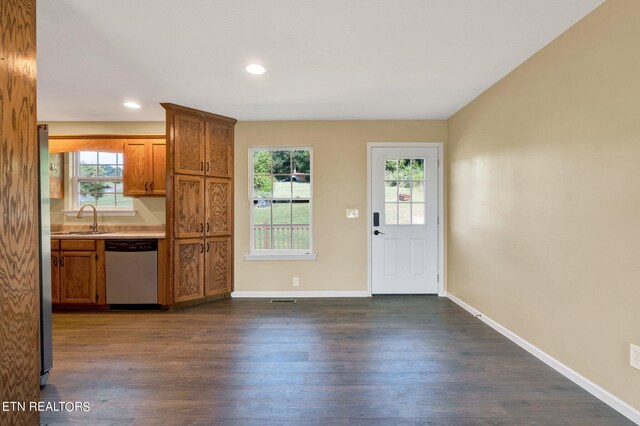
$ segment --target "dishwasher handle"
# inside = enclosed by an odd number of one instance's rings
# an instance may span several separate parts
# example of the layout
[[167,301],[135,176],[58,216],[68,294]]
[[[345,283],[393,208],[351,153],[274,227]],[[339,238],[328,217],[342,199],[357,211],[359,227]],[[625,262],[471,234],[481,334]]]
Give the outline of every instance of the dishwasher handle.
[[105,251],[118,252],[142,252],[157,251],[157,247],[158,245],[157,240],[105,240]]

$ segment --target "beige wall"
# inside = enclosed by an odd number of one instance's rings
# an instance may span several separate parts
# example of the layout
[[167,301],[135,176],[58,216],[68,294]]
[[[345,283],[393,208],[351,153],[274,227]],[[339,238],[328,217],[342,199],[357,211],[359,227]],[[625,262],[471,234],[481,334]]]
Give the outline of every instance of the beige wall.
[[[166,131],[164,122],[47,122],[50,134],[164,134]],[[136,216],[99,216],[99,225],[165,225],[165,197],[144,197],[142,198],[134,198],[133,204],[136,211]],[[61,211],[67,208],[67,200],[57,199],[51,199],[51,223],[67,225],[89,224],[93,221],[90,214],[81,220],[73,216],[68,216]],[[65,199],[70,194],[68,182],[69,176],[69,167],[68,156],[65,156]]]
[[[376,141],[413,141],[446,142],[446,121],[297,121],[293,122],[239,122],[236,127],[235,140],[235,233],[236,237],[235,254],[235,291],[367,291],[367,234],[366,230],[367,166],[366,143]],[[314,250],[317,254],[317,261],[246,261],[243,256],[250,250],[248,182],[248,151],[250,146],[275,146],[280,145],[313,146],[314,187],[313,228]],[[345,219],[345,211],[348,207],[360,209],[360,219]],[[300,287],[292,287],[292,276],[300,276]]]
[[640,2],[635,0],[609,0],[449,120],[449,171],[448,291],[639,410],[640,408],[640,371],[629,367],[629,343],[640,345],[640,48]]

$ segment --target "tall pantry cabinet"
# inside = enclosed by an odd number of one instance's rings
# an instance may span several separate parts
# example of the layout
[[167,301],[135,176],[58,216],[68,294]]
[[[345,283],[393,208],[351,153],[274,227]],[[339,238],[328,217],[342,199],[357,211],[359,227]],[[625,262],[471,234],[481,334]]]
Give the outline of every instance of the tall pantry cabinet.
[[173,303],[183,305],[228,297],[233,289],[233,144],[235,119],[163,102],[166,113],[167,137],[167,186],[167,235],[169,250],[168,294],[173,297]]

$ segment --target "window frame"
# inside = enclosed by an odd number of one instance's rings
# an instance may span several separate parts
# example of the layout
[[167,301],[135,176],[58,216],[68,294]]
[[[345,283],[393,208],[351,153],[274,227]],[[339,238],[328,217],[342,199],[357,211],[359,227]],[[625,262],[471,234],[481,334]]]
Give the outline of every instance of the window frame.
[[[71,152],[70,160],[73,173],[70,179],[71,197],[70,204],[71,212],[75,212],[79,210],[81,205],[79,202],[78,198],[81,191],[79,186],[81,181],[96,181],[115,182],[123,185],[123,176],[98,176],[87,178],[79,176],[80,174],[80,163],[79,159],[81,152],[110,152],[108,151],[102,151],[86,150],[84,151],[75,151]],[[116,214],[120,213],[125,214],[135,214],[135,211],[132,204],[132,206],[96,206],[98,213],[107,213]],[[113,152],[122,156],[123,156],[123,152]]]
[[[316,257],[313,250],[313,183],[314,185],[313,146],[257,146],[249,148],[248,157],[248,192],[250,247],[249,254],[244,256],[246,260],[290,260],[301,259],[314,260]],[[261,151],[309,151],[309,174],[310,179],[309,196],[309,232],[308,236],[309,242],[309,249],[255,249],[254,214],[254,202],[264,198],[254,198],[254,165],[253,161],[254,157],[254,153]],[[295,200],[292,193],[290,200]],[[269,176],[275,176],[272,172]],[[272,195],[271,200],[274,199]]]

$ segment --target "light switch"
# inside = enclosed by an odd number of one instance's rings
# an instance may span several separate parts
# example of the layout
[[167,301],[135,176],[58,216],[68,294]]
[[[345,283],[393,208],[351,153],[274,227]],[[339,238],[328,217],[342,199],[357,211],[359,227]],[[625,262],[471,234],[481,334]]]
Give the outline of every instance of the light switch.
[[351,219],[359,218],[359,210],[357,209],[346,209],[346,218]]

